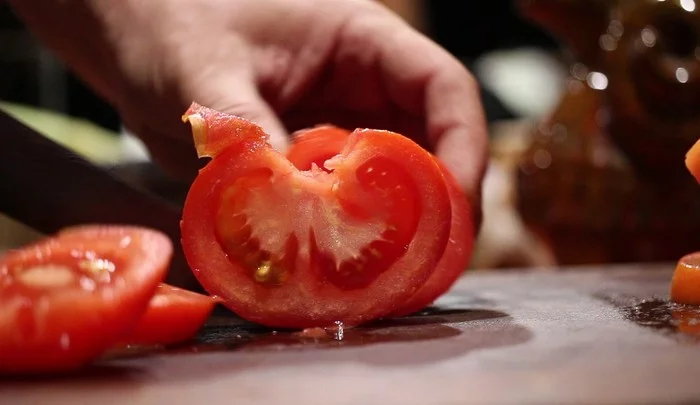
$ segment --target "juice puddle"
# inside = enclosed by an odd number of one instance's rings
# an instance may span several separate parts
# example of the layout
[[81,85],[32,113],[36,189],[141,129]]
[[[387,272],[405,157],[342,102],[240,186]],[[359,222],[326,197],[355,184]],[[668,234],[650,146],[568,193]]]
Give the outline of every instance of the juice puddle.
[[507,314],[497,311],[478,309],[471,310],[428,308],[423,311],[406,317],[382,320],[359,327],[350,328],[339,325],[328,328],[313,328],[302,331],[274,330],[244,321],[233,316],[214,316],[200,332],[193,342],[167,348],[159,347],[133,347],[110,354],[109,358],[120,358],[160,353],[191,353],[238,350],[251,351],[270,351],[316,349],[352,347],[389,342],[410,342],[449,338],[463,333],[460,329],[449,325],[454,323],[506,317]]
[[663,299],[653,299],[647,300],[611,298],[603,298],[617,307],[626,319],[644,327],[650,328],[665,333],[673,334],[696,343],[700,343],[700,307],[674,303]]

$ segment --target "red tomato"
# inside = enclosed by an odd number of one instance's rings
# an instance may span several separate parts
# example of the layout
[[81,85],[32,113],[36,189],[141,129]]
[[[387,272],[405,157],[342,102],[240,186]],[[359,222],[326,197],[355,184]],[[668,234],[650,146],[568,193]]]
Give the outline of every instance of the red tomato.
[[312,168],[312,163],[327,171],[331,171],[324,167],[324,163],[341,152],[347,141],[351,133],[350,131],[330,125],[323,125],[310,129],[299,131],[294,134],[294,141],[291,148],[287,152],[287,157],[294,166],[301,170],[308,170]]
[[[474,241],[474,229],[472,221],[471,208],[457,181],[447,168],[438,161],[448,188],[452,209],[452,221],[448,245],[445,250],[433,273],[420,290],[393,312],[393,316],[403,316],[420,310],[431,303],[448,290],[466,269],[472,252]],[[296,167],[302,170],[309,170],[313,163],[322,168],[325,161],[340,153],[348,139],[350,132],[333,126],[320,126],[312,129],[298,132],[291,147],[287,153],[289,160],[294,163]]]
[[212,312],[218,300],[217,298],[192,292],[162,283],[151,300],[147,310],[134,330],[125,341],[126,344],[141,345],[163,345],[179,343],[191,339],[202,327]]
[[414,295],[432,273],[447,244],[451,220],[450,198],[440,168],[431,155],[406,137],[386,131],[358,130],[352,133],[341,153],[326,165],[331,173],[318,169],[301,172],[288,160],[270,147],[262,130],[251,122],[214,111],[194,104],[184,117],[192,124],[198,154],[213,157],[192,184],[184,206],[182,222],[182,242],[186,257],[197,278],[209,292],[222,298],[228,307],[246,319],[270,326],[298,328],[333,325],[336,321],[354,325],[389,314]]
[[172,244],[166,236],[156,231],[133,227],[105,226],[84,226],[71,229],[32,245],[8,253],[0,259],[0,373],[52,372],[75,369],[91,361],[131,331],[145,311],[149,301],[165,274],[172,252]]

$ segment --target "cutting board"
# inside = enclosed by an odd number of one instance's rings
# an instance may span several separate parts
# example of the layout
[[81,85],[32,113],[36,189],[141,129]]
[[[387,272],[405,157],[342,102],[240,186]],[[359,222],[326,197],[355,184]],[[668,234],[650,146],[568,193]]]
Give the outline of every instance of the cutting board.
[[329,331],[319,335],[267,330],[226,315],[214,316],[195,343],[165,350],[150,350],[122,353],[79,375],[58,378],[18,379],[0,382],[0,403],[4,405],[39,404],[297,404],[402,404],[599,404],[690,404],[700,400],[700,337],[692,334],[700,328],[700,315],[695,309],[673,306],[665,301],[673,264],[564,269],[547,271],[467,274],[436,306],[414,316],[376,323],[362,328]]

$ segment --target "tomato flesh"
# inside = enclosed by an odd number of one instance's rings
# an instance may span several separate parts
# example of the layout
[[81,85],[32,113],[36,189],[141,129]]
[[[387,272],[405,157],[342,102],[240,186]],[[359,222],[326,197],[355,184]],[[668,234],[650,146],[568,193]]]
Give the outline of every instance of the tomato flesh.
[[[185,255],[197,278],[208,292],[221,297],[226,305],[244,318],[270,326],[298,328],[332,325],[337,322],[353,325],[389,314],[414,294],[429,277],[447,245],[452,215],[448,192],[439,167],[430,154],[405,137],[388,131],[356,130],[348,137],[341,152],[324,164],[325,170],[315,167],[300,171],[290,161],[270,147],[266,137],[249,137],[258,132],[254,124],[240,119],[225,119],[223,114],[194,104],[185,116],[192,124],[195,139],[227,139],[228,145],[197,146],[213,157],[192,184],[184,206],[181,226]],[[198,130],[206,132],[206,136],[197,135]]]
[[[448,189],[452,210],[452,220],[448,244],[434,272],[420,289],[396,310],[391,315],[396,316],[403,316],[420,310],[429,305],[448,290],[466,269],[473,249],[474,239],[474,229],[472,220],[471,209],[465,196],[454,177],[445,166],[438,161]],[[288,158],[299,169],[309,169],[314,165],[323,168],[327,160],[340,153],[348,139],[350,132],[336,127],[326,125],[300,132],[295,136],[293,144],[287,153]]]
[[164,277],[172,252],[172,244],[166,236],[158,232],[134,227],[112,226],[84,226],[69,230],[32,245],[10,252],[0,258],[0,373],[25,373],[52,372],[76,369],[94,359],[131,331],[145,310],[158,284]]
[[180,343],[192,339],[202,327],[211,314],[215,306],[219,300],[215,297],[200,294],[166,284],[160,284],[146,311],[135,328],[129,335],[123,344],[130,345],[167,345]]
[[672,278],[670,296],[672,301],[684,304],[696,305],[700,305],[700,252],[695,252],[682,257],[677,264]]
[[691,148],[686,154],[685,163],[687,168],[697,181],[700,182],[700,140],[698,140]]
[[322,125],[307,130],[297,131],[294,135],[292,147],[288,150],[286,156],[293,165],[301,170],[311,170],[314,164],[318,167],[326,171],[331,171],[325,167],[325,162],[337,155],[342,151],[347,141],[351,131],[329,125]]

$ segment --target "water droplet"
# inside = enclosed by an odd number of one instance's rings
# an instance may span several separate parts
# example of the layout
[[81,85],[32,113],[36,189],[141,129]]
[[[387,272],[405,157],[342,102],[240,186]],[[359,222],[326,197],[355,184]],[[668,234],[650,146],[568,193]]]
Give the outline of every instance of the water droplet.
[[689,79],[689,74],[688,70],[682,67],[679,67],[676,69],[675,76],[679,83],[687,83]]
[[63,350],[68,350],[70,346],[70,337],[67,333],[63,333],[60,337],[60,345]]
[[695,1],[696,0],[680,0],[680,5],[684,10],[688,12],[692,12],[695,11],[696,6]]
[[574,78],[581,80],[585,80],[586,77],[588,73],[588,69],[584,64],[580,63],[576,63],[572,66],[571,71],[571,73]]
[[605,34],[600,37],[599,42],[601,48],[606,51],[613,51],[618,48],[617,47],[617,41],[614,37],[609,34]]
[[641,39],[645,46],[650,47],[652,47],[656,45],[657,40],[657,36],[656,32],[653,27],[646,26],[641,32]]
[[95,281],[88,277],[81,277],[79,282],[82,289],[83,289],[87,291],[94,291],[96,285]]
[[608,79],[606,75],[600,72],[590,72],[587,76],[587,84],[592,88],[596,90],[605,90],[608,86]]
[[611,20],[608,27],[608,32],[613,38],[617,39],[621,38],[624,33],[624,26],[620,20]]
[[551,154],[547,151],[543,149],[539,149],[534,153],[533,157],[533,161],[536,166],[541,169],[546,169],[551,165],[552,159]]

